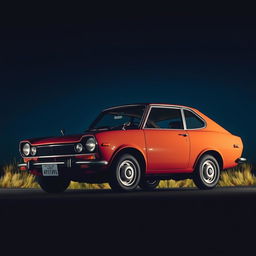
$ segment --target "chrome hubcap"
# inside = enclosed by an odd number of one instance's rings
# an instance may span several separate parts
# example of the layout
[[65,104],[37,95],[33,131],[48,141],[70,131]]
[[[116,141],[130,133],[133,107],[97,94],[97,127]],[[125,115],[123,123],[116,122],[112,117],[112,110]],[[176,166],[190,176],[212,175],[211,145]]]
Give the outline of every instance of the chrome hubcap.
[[217,174],[216,166],[215,165],[211,160],[208,160],[204,162],[202,166],[202,177],[205,182],[209,184],[211,184],[215,181]]
[[133,162],[129,160],[125,160],[120,164],[118,172],[118,177],[121,183],[125,186],[131,186],[135,183],[137,176],[137,169]]

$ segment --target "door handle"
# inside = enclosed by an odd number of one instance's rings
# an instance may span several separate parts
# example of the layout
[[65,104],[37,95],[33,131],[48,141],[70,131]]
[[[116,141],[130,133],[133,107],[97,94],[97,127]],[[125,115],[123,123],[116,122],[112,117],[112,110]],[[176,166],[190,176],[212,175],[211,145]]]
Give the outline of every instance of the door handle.
[[187,137],[189,135],[187,133],[183,133],[181,134],[177,134],[180,136]]

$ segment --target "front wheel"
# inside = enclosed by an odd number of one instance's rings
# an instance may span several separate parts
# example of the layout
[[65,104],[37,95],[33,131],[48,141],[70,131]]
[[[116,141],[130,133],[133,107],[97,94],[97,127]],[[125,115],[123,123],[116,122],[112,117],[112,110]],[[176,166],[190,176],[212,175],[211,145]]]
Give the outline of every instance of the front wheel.
[[218,161],[211,155],[204,155],[199,161],[193,174],[193,180],[196,186],[201,189],[210,189],[214,188],[217,184],[219,180],[220,176],[220,167]]
[[141,175],[141,168],[139,163],[137,159],[133,156],[129,154],[124,154],[119,157],[115,160],[111,169],[109,184],[112,190],[117,191],[132,191],[136,189],[140,181]]
[[70,183],[70,180],[67,179],[62,177],[50,177],[38,176],[37,179],[37,181],[40,186],[45,192],[52,193],[60,193],[65,191],[68,187]]

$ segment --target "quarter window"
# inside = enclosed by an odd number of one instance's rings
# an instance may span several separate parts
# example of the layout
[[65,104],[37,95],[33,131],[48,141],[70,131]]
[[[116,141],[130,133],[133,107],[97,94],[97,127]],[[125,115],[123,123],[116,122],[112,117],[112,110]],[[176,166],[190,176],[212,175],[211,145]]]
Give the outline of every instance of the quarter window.
[[162,108],[152,108],[147,121],[145,128],[160,129],[184,129],[183,125],[181,113],[180,109]]
[[204,125],[205,125],[203,121],[193,113],[190,111],[184,110],[184,112],[186,123],[187,129],[195,129],[204,127]]

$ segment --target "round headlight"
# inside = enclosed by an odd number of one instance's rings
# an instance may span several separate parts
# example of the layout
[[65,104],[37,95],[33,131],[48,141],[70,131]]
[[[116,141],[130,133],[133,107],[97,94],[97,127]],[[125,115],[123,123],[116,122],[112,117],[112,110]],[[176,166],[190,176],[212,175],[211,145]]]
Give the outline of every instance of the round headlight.
[[96,146],[96,142],[94,138],[90,138],[86,141],[86,145],[85,145],[87,150],[90,152],[93,152],[95,150]]
[[31,155],[35,156],[37,151],[36,147],[34,146],[32,147],[31,148]]
[[82,152],[83,148],[83,145],[80,143],[79,143],[75,145],[75,151],[78,153]]
[[30,154],[30,145],[31,144],[28,143],[24,144],[24,145],[22,150],[24,155],[27,156]]

